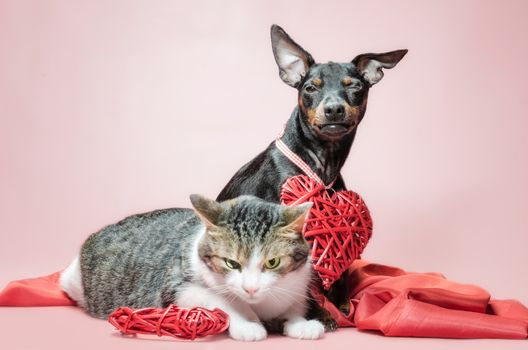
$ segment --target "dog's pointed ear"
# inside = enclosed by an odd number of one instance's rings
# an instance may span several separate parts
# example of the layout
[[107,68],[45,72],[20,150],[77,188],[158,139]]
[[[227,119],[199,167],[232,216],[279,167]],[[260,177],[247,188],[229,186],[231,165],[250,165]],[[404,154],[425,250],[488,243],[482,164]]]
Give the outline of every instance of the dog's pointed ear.
[[279,68],[279,73],[282,80],[287,84],[293,87],[297,87],[307,73],[310,67],[314,62],[312,56],[294,41],[289,36],[279,25],[271,25],[271,41],[275,60]]
[[355,64],[357,70],[370,85],[374,85],[381,80],[384,74],[382,70],[384,68],[388,69],[392,68],[404,57],[408,50],[402,49],[403,50],[398,50],[379,54],[369,53],[359,55],[353,59],[352,63]]

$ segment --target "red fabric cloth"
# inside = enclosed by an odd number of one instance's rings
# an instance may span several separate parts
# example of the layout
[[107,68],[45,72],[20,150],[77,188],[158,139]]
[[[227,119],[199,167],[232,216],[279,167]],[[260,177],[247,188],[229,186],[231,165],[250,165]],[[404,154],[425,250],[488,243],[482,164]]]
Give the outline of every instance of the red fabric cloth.
[[[321,304],[330,311],[341,327],[356,327],[361,330],[376,330],[387,336],[433,337],[448,338],[483,338],[528,339],[528,309],[519,302],[512,300],[490,300],[489,293],[477,286],[455,283],[436,273],[410,273],[398,268],[356,260],[349,269],[350,311],[347,316],[342,313],[321,294],[314,295]],[[0,306],[67,306],[76,304],[59,288],[59,272],[44,277],[10,282],[0,294]]]
[[66,295],[61,289],[59,284],[60,272],[57,272],[50,275],[29,279],[13,281],[8,284],[0,293],[0,306],[72,306],[77,304]]
[[347,316],[341,312],[321,294],[317,294],[316,298],[323,307],[330,311],[340,327],[356,327],[361,330],[377,330],[388,336],[434,337],[443,338],[483,338],[528,339],[528,309],[516,300],[490,300],[490,294],[478,286],[455,283],[448,280],[439,273],[409,273],[398,268],[371,263],[363,260],[356,260],[349,270],[348,282],[350,289],[350,311]]

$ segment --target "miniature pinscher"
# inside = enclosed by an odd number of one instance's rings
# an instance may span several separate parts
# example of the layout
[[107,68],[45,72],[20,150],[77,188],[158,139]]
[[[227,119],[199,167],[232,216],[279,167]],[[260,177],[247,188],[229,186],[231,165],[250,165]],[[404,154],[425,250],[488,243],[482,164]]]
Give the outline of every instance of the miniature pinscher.
[[[408,50],[399,50],[378,54],[372,53],[360,54],[348,63],[316,63],[310,54],[299,45],[279,26],[273,25],[271,29],[271,40],[274,57],[279,69],[280,78],[287,84],[298,90],[297,104],[286,125],[281,140],[314,170],[325,184],[332,184],[334,191],[345,190],[345,184],[340,173],[348,155],[356,134],[357,128],[365,113],[369,89],[381,80],[384,74],[383,69],[393,68],[406,54]],[[274,202],[280,202],[281,185],[289,178],[304,173],[280,152],[273,141],[265,150],[244,166],[234,175],[218,196],[216,200],[225,200],[246,194],[250,194]],[[329,300],[346,312],[349,304],[346,298],[348,294],[343,275],[326,294]],[[335,330],[336,322],[314,303],[308,315],[322,320],[327,330]]]

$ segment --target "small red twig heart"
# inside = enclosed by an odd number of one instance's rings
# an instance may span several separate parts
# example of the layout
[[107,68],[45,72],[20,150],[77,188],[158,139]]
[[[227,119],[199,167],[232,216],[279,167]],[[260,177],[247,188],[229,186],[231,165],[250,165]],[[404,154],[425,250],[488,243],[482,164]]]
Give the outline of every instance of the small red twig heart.
[[194,340],[197,337],[203,337],[207,335],[212,335],[224,332],[229,327],[229,318],[227,314],[220,309],[210,310],[198,307],[194,308],[182,308],[171,304],[166,309],[151,308],[137,309],[133,309],[126,307],[121,307],[117,309],[109,316],[108,321],[124,334],[145,334],[163,336],[171,336],[179,338]]
[[286,205],[296,205],[309,201],[314,202],[305,223],[303,231],[305,239],[312,245],[312,257],[314,270],[318,273],[322,281],[324,290],[328,290],[331,286],[351,264],[355,259],[359,258],[371,236],[373,225],[369,210],[360,196],[352,191],[341,191],[330,193],[324,186],[304,175],[299,175],[288,179],[281,187],[281,202]]

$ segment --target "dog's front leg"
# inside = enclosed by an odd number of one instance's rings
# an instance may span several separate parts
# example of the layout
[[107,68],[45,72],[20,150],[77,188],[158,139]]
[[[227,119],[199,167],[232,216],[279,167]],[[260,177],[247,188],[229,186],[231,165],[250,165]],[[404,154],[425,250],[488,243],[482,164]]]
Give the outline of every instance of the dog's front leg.
[[[350,311],[350,297],[349,272],[345,271],[338,280],[336,280],[328,291],[324,293],[328,300],[334,304],[344,315],[348,315]],[[307,316],[309,319],[314,318],[322,322],[325,327],[325,332],[335,331],[337,328],[337,323],[326,309],[322,308],[319,304],[313,301],[310,305]]]

